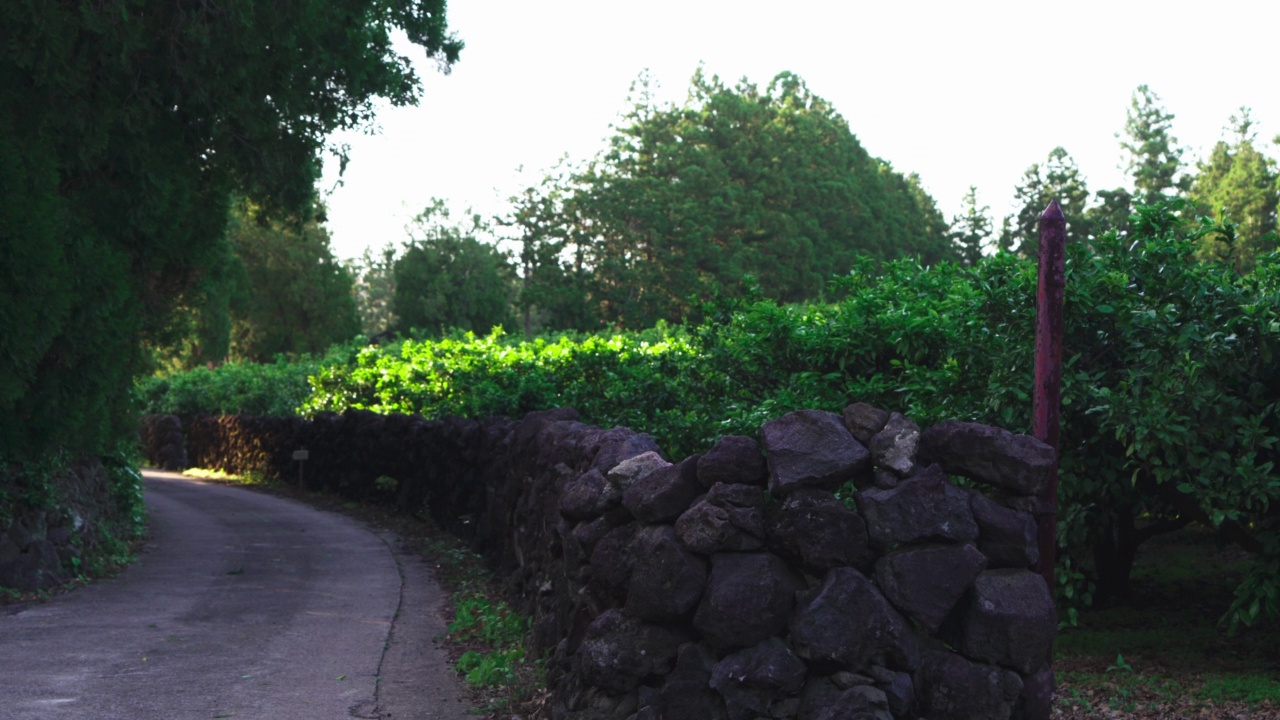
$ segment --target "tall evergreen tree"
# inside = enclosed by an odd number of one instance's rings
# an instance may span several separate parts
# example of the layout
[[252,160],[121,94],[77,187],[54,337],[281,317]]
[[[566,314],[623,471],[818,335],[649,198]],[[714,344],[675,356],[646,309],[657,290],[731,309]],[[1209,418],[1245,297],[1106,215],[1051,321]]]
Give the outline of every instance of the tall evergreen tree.
[[332,254],[328,233],[317,216],[287,220],[273,220],[261,216],[259,208],[246,201],[237,204],[229,229],[231,243],[236,256],[243,267],[247,285],[231,308],[230,347],[232,357],[266,363],[276,356],[321,352],[330,345],[350,339],[360,332],[360,323],[353,295],[353,279],[350,273]]
[[507,256],[491,244],[483,242],[476,236],[487,233],[487,226],[478,214],[470,216],[470,226],[457,225],[449,222],[449,214],[442,201],[434,200],[410,225],[411,242],[394,266],[395,284],[392,305],[400,330],[415,329],[437,335],[452,329],[485,333],[496,326],[509,324],[515,285],[514,273]]
[[585,304],[602,322],[630,327],[649,326],[659,319],[680,320],[697,298],[740,293],[746,276],[753,276],[766,296],[789,302],[816,297],[832,275],[846,273],[860,256],[882,259],[915,256],[929,263],[951,256],[944,220],[916,178],[902,175],[864,150],[842,116],[794,75],[784,72],[763,89],[744,80],[732,88],[700,71],[693,76],[687,101],[679,107],[654,103],[646,77],[633,86],[633,106],[614,133],[607,151],[566,180],[561,208],[565,220],[548,225],[566,247],[580,248],[591,279]]
[[954,217],[949,228],[948,237],[962,264],[971,266],[977,264],[983,254],[983,250],[992,240],[994,233],[993,223],[989,215],[990,207],[985,205],[979,207],[976,186],[971,186],[962,200],[962,212]]
[[1134,210],[1135,201],[1133,196],[1126,188],[1117,188],[1113,190],[1101,190],[1096,193],[1096,204],[1086,209],[1085,215],[1091,234],[1098,235],[1113,230],[1121,234],[1129,230],[1130,217]]
[[1179,193],[1186,190],[1191,179],[1181,175],[1183,150],[1177,146],[1177,139],[1170,134],[1174,115],[1159,104],[1159,97],[1145,84],[1139,86],[1133,94],[1127,113],[1123,135],[1117,133],[1121,147],[1127,154],[1122,166],[1133,183],[1133,197],[1140,203],[1149,205],[1157,203],[1162,195]]
[[1198,172],[1191,187],[1190,197],[1204,213],[1232,222],[1236,229],[1234,241],[1229,243],[1217,236],[1205,238],[1197,253],[1201,258],[1231,262],[1240,273],[1252,269],[1256,255],[1276,247],[1277,211],[1278,201],[1277,184],[1278,176],[1276,161],[1260,152],[1254,145],[1256,137],[1249,108],[1242,107],[1239,114],[1230,117],[1232,142],[1221,141],[1216,144],[1208,158],[1198,164]]
[[539,185],[527,188],[519,195],[510,198],[513,210],[498,222],[512,232],[519,247],[518,266],[520,278],[517,305],[524,334],[529,337],[543,330],[574,330],[587,331],[599,328],[600,322],[589,305],[591,275],[585,266],[585,241],[584,222],[576,208],[579,204],[570,185],[571,180],[565,173],[545,176]]
[[374,336],[392,329],[397,325],[397,319],[392,309],[395,284],[394,267],[400,250],[389,241],[381,250],[375,252],[372,247],[366,247],[360,259],[347,262],[347,267],[354,280],[353,293],[361,322],[362,332],[368,336]]
[[934,200],[923,188],[921,179],[917,173],[903,175],[894,170],[890,163],[882,160],[879,165],[884,189],[890,200],[891,213],[888,219],[894,235],[901,239],[901,245],[897,250],[897,256],[915,258],[925,265],[933,265],[939,262],[956,258],[955,248],[946,241],[948,227],[944,216]]
[[1057,200],[1068,220],[1067,231],[1067,242],[1085,240],[1091,235],[1091,225],[1086,209],[1090,194],[1085,180],[1075,162],[1064,148],[1058,147],[1052,150],[1043,164],[1036,163],[1029,167],[1015,191],[1016,214],[1004,218],[999,246],[1025,257],[1036,257],[1038,253],[1038,225],[1039,217],[1052,200]]

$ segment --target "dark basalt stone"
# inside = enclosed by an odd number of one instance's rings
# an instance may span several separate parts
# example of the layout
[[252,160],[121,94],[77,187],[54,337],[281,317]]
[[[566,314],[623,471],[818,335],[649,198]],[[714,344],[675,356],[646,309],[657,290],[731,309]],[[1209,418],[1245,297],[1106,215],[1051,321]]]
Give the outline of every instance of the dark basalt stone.
[[710,684],[724,699],[730,720],[751,720],[761,715],[769,715],[772,704],[798,692],[804,683],[806,668],[780,638],[770,637],[758,644],[727,656],[714,667]]
[[937,466],[931,466],[903,481],[893,488],[870,488],[856,494],[856,502],[861,516],[865,519],[873,546],[885,551],[898,545],[930,541],[947,541],[957,543],[974,542],[978,535],[978,527],[973,517],[968,493],[952,485]]
[[615,609],[605,611],[588,626],[585,638],[577,650],[576,659],[578,670],[589,683],[616,692],[633,690],[646,678],[665,675],[672,670],[679,646],[686,640],[682,635],[667,628],[643,623]]
[[702,599],[694,618],[694,626],[713,647],[724,649],[750,646],[783,630],[794,605],[796,592],[805,587],[803,579],[777,556],[767,553],[720,553],[713,556],[711,573]]
[[829,412],[803,410],[787,414],[776,420],[764,424],[761,430],[770,475],[769,488],[772,493],[779,496],[807,487],[834,489],[864,471],[870,470],[870,452],[850,434],[839,417]]
[[1017,673],[994,665],[975,663],[951,652],[932,651],[925,654],[915,680],[923,717],[933,720],[1009,720],[1023,688],[1023,682]]
[[669,525],[642,528],[636,535],[630,547],[634,561],[627,592],[626,609],[629,614],[640,619],[657,621],[678,619],[692,612],[701,598],[707,577],[706,562],[686,551],[676,538],[674,529]]
[[781,503],[770,510],[767,516],[768,534],[771,542],[780,554],[801,566],[807,572],[820,576],[832,567],[855,566],[868,569],[871,559],[865,522],[828,491],[812,489],[802,489],[789,494]]
[[919,657],[918,643],[908,624],[879,592],[872,582],[855,569],[842,567],[830,570],[821,585],[804,594],[791,621],[791,638],[797,655],[809,662],[811,666],[860,672],[869,668],[873,663],[910,671],[918,665]]
[[948,473],[967,477],[1020,495],[1035,495],[1049,478],[1057,461],[1056,454],[1050,446],[1031,436],[1014,434],[1006,430],[976,423],[946,421],[926,430],[921,436],[918,454],[919,464],[937,463]]
[[731,435],[720,438],[705,455],[698,460],[697,471],[698,477],[703,487],[709,488],[718,483],[752,485],[765,485],[767,481],[766,465],[757,441],[749,437]]
[[883,430],[890,416],[888,412],[863,403],[854,403],[845,407],[842,414],[842,420],[844,425],[857,440],[865,445],[878,433]]

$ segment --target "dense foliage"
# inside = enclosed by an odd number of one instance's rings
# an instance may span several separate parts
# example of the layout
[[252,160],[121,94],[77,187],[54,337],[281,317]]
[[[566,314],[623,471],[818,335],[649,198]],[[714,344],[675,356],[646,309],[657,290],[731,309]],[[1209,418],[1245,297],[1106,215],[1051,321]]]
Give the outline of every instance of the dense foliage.
[[311,200],[327,133],[367,123],[380,96],[398,105],[415,101],[419,85],[407,59],[392,51],[392,32],[399,29],[445,66],[456,60],[461,44],[448,34],[444,0],[307,0],[289,3],[222,2],[191,5],[147,0],[106,3],[54,3],[20,0],[0,4],[0,147],[0,457],[30,461],[60,446],[75,454],[103,452],[133,419],[127,404],[132,377],[145,362],[140,341],[166,327],[170,313],[226,255],[227,209],[233,191],[253,198],[269,211],[302,211]]
[[389,242],[376,252],[372,246],[366,247],[360,258],[346,260],[343,265],[354,280],[353,294],[364,335],[372,337],[392,330],[398,321],[392,309],[395,286],[394,269],[400,248],[394,244]]
[[1238,224],[1233,243],[1228,243],[1219,238],[1201,244],[1200,256],[1231,262],[1240,271],[1252,269],[1257,255],[1276,248],[1277,208],[1280,203],[1280,173],[1275,160],[1262,154],[1255,145],[1255,135],[1248,108],[1242,108],[1240,114],[1230,119],[1234,142],[1218,141],[1208,157],[1201,162],[1190,188],[1190,198],[1199,204],[1202,212]]
[[308,354],[322,352],[332,345],[349,340],[360,332],[360,323],[353,297],[353,280],[348,270],[336,261],[331,251],[327,232],[314,216],[283,221],[264,218],[251,203],[243,203],[234,214],[228,230],[235,256],[244,269],[245,285],[239,302],[231,306],[230,343],[231,358],[263,362],[281,354]]
[[[609,147],[590,164],[553,178],[514,200],[516,207],[507,223],[518,230],[529,293],[545,297],[548,327],[578,328],[583,313],[608,326],[646,328],[658,320],[679,321],[699,299],[740,292],[742,276],[753,275],[766,296],[788,302],[817,298],[830,274],[846,272],[860,255],[882,260],[915,256],[927,264],[955,256],[946,238],[946,222],[915,176],[905,176],[866,151],[831,104],[811,92],[798,77],[784,72],[763,89],[744,80],[732,88],[700,71],[692,79],[687,102],[677,107],[654,102],[644,77],[635,89],[638,96],[611,139]],[[575,290],[571,298],[548,286]]]
[[392,270],[391,312],[395,320],[392,327],[403,332],[418,329],[433,335],[441,335],[451,329],[486,332],[496,326],[511,322],[511,310],[515,288],[515,274],[508,258],[492,244],[481,241],[477,236],[487,233],[487,224],[478,216],[472,215],[469,226],[449,223],[449,214],[442,201],[435,200],[410,224],[410,243],[395,261]]
[[261,207],[242,197],[233,203],[228,224],[226,253],[203,272],[198,283],[185,293],[182,304],[172,312],[168,326],[147,341],[156,369],[162,371],[223,363],[227,360],[265,362],[279,355],[301,355],[320,352],[332,345],[352,339],[360,330],[351,270],[334,259],[321,211],[310,207],[304,214],[277,218],[265,217]]
[[[1277,208],[1280,204],[1280,177],[1276,160],[1262,153],[1248,106],[1231,117],[1225,132],[1233,141],[1221,141],[1189,172],[1184,165],[1184,152],[1171,132],[1174,115],[1161,105],[1159,96],[1146,85],[1140,85],[1133,93],[1122,132],[1116,133],[1130,185],[1091,193],[1083,175],[1065,148],[1054,148],[1044,163],[1032,163],[1015,189],[1014,212],[1003,219],[996,245],[1027,257],[1036,257],[1036,218],[1051,199],[1058,199],[1068,217],[1068,242],[1084,241],[1110,230],[1125,231],[1135,204],[1153,205],[1175,197],[1194,201],[1200,214],[1237,226],[1233,235],[1207,234],[1197,240],[1197,258],[1230,262],[1239,273],[1251,270],[1258,256],[1277,248]],[[964,199],[965,212],[953,219],[950,235],[964,253],[966,248],[987,244],[980,233],[991,234],[985,208],[979,210],[971,198]]]
[[[310,395],[309,377],[318,372],[322,362],[311,358],[303,358],[290,361],[282,357],[271,363],[231,362],[212,368],[198,366],[188,371],[143,378],[136,384],[135,395],[145,413],[174,414],[236,414],[281,416],[294,414],[297,409]],[[352,351],[350,346],[336,346],[327,357],[332,359]]]

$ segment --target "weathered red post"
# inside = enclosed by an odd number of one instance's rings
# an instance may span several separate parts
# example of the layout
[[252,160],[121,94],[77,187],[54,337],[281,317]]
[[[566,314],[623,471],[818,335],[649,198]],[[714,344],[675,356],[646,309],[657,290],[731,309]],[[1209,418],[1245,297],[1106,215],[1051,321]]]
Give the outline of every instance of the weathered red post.
[[[1062,372],[1064,287],[1065,283],[1065,234],[1066,220],[1057,201],[1053,200],[1039,218],[1039,267],[1037,301],[1033,403],[1033,436],[1059,451],[1060,404]],[[1052,594],[1055,587],[1056,524],[1057,518],[1058,471],[1056,463],[1049,480],[1041,491],[1036,515],[1039,551],[1039,569]]]

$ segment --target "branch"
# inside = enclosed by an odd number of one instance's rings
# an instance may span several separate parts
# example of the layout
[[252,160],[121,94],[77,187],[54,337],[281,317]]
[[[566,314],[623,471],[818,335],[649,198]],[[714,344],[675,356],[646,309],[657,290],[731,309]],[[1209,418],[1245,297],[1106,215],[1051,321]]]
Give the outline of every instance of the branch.
[[[1160,495],[1178,510],[1180,514],[1210,528],[1215,528],[1208,514],[1199,505],[1193,496],[1179,491],[1169,483],[1159,485]],[[1223,538],[1236,544],[1248,552],[1259,554],[1263,551],[1263,544],[1240,523],[1233,520],[1225,520],[1215,529]]]
[[1140,544],[1155,536],[1179,530],[1195,521],[1195,519],[1186,515],[1180,515],[1176,518],[1162,521],[1135,530],[1135,545]]

